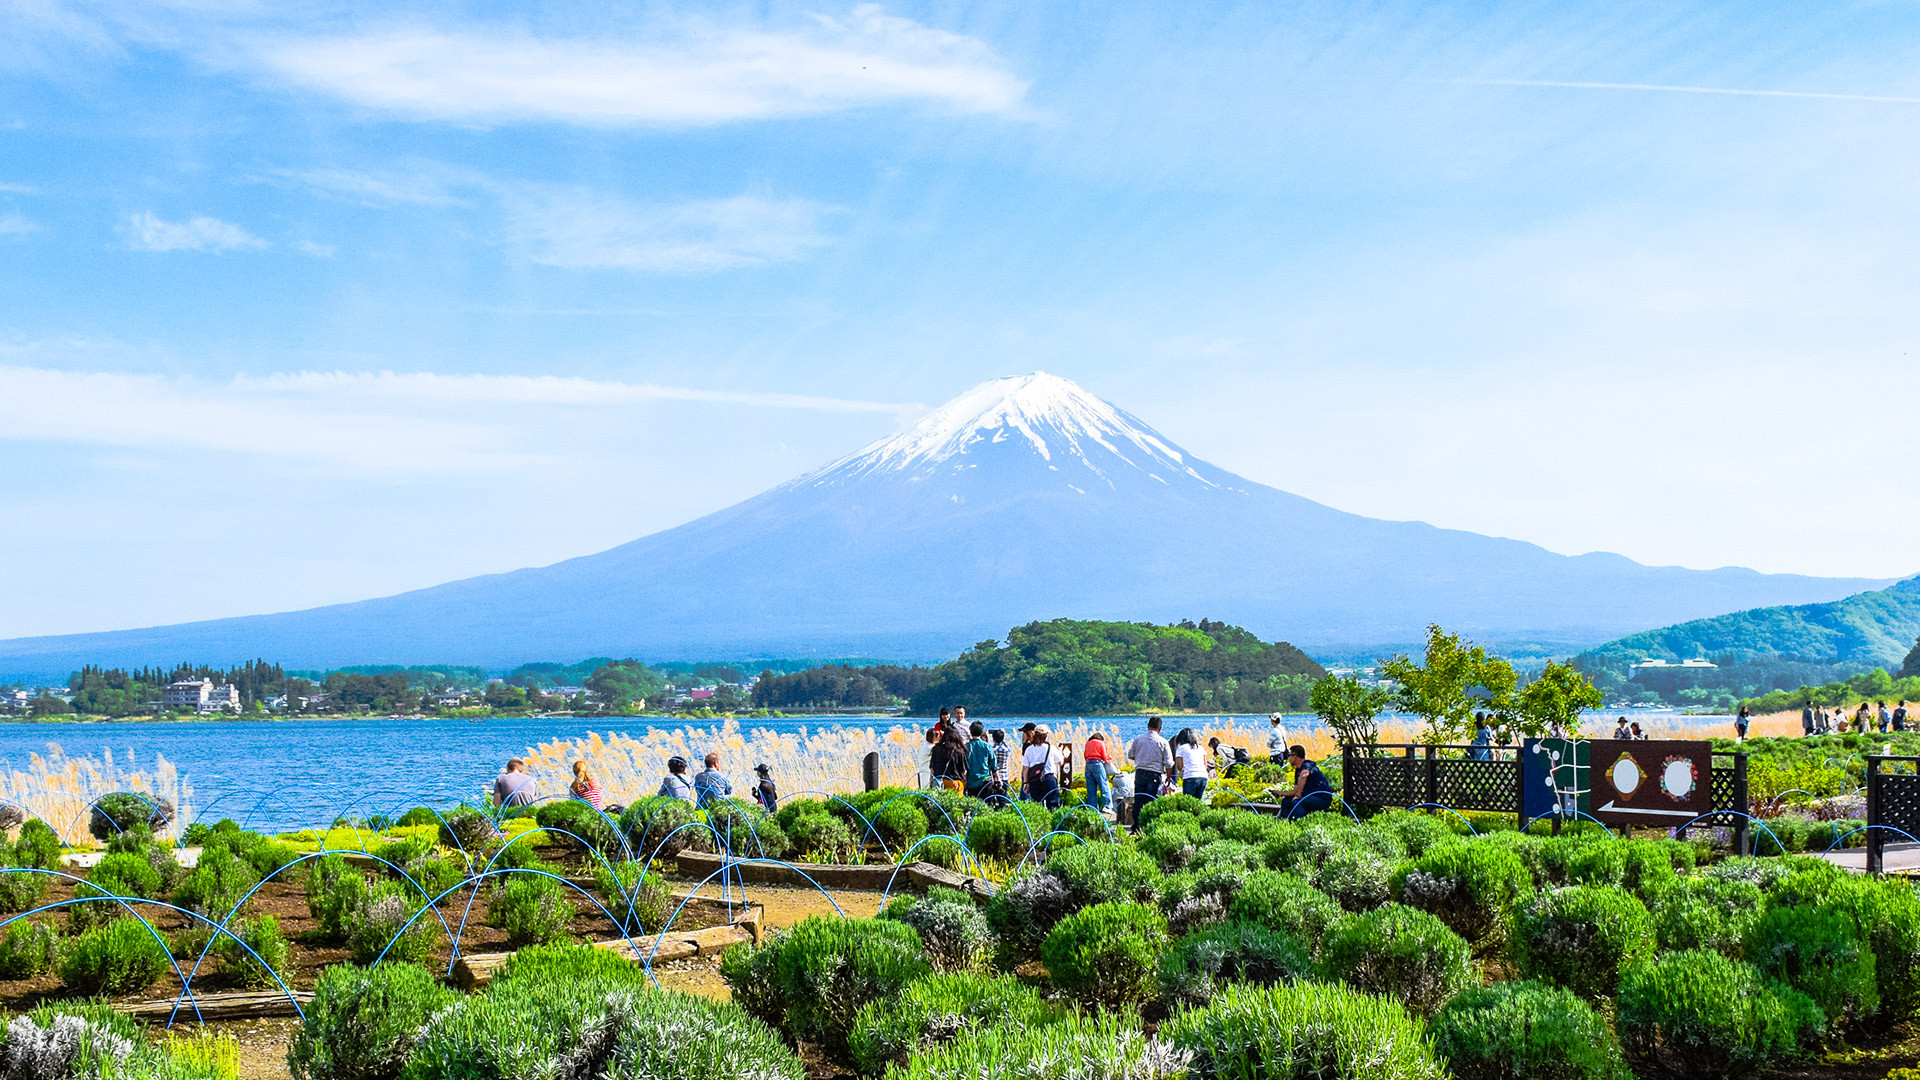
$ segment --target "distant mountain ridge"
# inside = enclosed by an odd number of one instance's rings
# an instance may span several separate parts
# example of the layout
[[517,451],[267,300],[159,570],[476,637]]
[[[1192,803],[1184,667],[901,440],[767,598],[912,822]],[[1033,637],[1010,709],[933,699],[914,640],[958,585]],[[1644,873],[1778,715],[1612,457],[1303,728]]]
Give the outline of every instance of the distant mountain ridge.
[[1834,600],[1887,582],[1646,566],[1613,554],[1561,556],[1529,543],[1345,513],[1206,464],[1137,418],[1060,377],[1039,373],[980,384],[904,431],[737,505],[618,547],[545,567],[477,577],[384,598],[294,612],[122,631],[0,641],[0,677],[59,677],[83,663],[231,662],[263,655],[302,669],[364,664],[467,663],[503,668],[531,660],[606,655],[647,658],[870,655],[905,660],[944,659],[1037,618],[1170,622],[1200,614],[1304,646],[1418,641],[1430,621],[1492,643],[1523,638],[1576,649],[1641,629],[1757,606]]

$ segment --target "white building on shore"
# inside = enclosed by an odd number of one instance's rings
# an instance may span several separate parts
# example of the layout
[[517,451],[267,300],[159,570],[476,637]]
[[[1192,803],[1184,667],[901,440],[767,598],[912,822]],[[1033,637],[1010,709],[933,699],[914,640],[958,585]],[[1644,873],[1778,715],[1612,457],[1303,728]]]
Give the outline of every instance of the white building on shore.
[[162,708],[169,711],[189,709],[203,715],[219,712],[238,712],[241,704],[238,689],[231,685],[216,686],[210,679],[174,681],[163,689],[161,701]]

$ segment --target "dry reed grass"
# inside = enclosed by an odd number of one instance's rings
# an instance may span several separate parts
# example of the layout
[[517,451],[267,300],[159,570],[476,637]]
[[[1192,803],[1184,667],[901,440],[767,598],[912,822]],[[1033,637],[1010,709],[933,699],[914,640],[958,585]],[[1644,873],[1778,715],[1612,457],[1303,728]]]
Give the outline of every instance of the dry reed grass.
[[176,809],[174,820],[167,832],[175,836],[192,818],[193,789],[164,756],[156,754],[151,771],[141,771],[130,751],[123,767],[110,749],[99,758],[69,758],[58,744],[49,743],[47,755],[32,754],[28,770],[0,774],[0,801],[19,806],[51,826],[62,840],[73,846],[92,846],[87,827],[91,803],[104,795],[120,791],[137,792],[152,800],[169,799]]

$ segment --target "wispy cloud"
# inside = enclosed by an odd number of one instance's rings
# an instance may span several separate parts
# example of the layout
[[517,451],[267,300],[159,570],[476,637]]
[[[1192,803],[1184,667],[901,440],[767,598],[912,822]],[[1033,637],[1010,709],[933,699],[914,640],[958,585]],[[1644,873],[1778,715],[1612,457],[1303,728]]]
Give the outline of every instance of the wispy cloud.
[[202,251],[211,252],[266,249],[270,244],[237,225],[206,216],[195,216],[183,222],[175,223],[165,221],[150,212],[129,215],[124,228],[129,246],[136,250],[160,252],[179,251]]
[[1616,90],[1808,99],[1906,104],[1920,104],[1920,98],[1912,97],[1839,93],[1654,84],[1508,79],[1462,79],[1455,82],[1471,85]]
[[462,205],[470,201],[456,190],[485,182],[485,177],[471,171],[435,163],[422,163],[410,169],[366,171],[336,166],[301,170],[276,170],[270,174],[273,178],[289,181],[324,195],[369,206],[384,207],[404,205],[434,207]]
[[32,185],[13,183],[0,183],[0,193],[27,195],[39,194],[39,189]]
[[17,235],[38,231],[39,227],[36,223],[17,213],[0,214],[0,236]]
[[520,193],[506,199],[508,241],[535,262],[567,268],[611,268],[680,273],[712,271],[794,261],[829,241],[820,228],[821,219],[833,209],[800,199],[768,199],[750,195],[667,204],[648,204],[580,190],[554,189]]
[[0,365],[0,399],[9,402],[12,421],[0,428],[0,440],[51,442],[121,448],[193,450],[294,461],[338,472],[405,477],[521,469],[547,463],[550,440],[584,409],[598,412],[657,403],[704,403],[752,408],[891,415],[902,420],[925,410],[916,405],[749,391],[715,390],[551,376],[368,372],[303,372],[216,380],[111,372],[75,372],[38,367]]
[[962,113],[1008,113],[1019,110],[1027,88],[982,41],[883,13],[877,5],[859,5],[843,19],[817,17],[811,26],[783,31],[679,22],[648,38],[624,40],[544,37],[518,30],[399,26],[361,34],[264,38],[254,45],[259,62],[288,81],[367,107],[428,119],[491,122],[540,120],[602,125],[688,126],[821,113],[882,104],[919,102]]

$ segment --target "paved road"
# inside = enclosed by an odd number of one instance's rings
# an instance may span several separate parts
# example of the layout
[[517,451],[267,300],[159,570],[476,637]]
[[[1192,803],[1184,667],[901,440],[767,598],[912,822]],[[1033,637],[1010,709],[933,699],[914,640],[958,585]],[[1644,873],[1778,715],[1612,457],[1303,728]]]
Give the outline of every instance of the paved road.
[[[1920,873],[1920,844],[1903,842],[1887,844],[1883,849],[1883,871],[1889,873]],[[1864,873],[1866,864],[1866,849],[1862,847],[1840,849],[1820,856],[1851,871]]]

